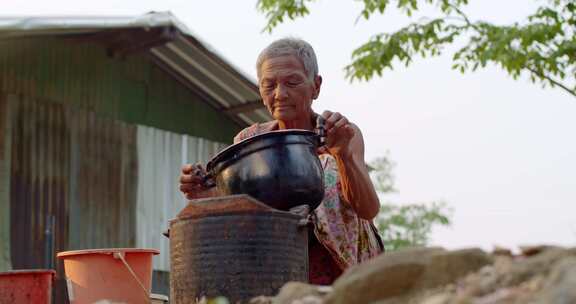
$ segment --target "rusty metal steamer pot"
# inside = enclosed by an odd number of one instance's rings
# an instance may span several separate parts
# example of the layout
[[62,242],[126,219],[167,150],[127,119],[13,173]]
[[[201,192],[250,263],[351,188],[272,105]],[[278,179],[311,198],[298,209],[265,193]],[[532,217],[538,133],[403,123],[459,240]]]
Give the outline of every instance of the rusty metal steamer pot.
[[223,150],[207,163],[207,184],[215,185],[223,195],[241,194],[247,194],[271,207],[281,210],[286,210],[299,205],[308,204],[313,211],[322,201],[324,193],[323,170],[317,154],[317,148],[320,146],[324,129],[320,128],[319,134],[313,131],[301,130],[282,130],[265,133],[246,139]]

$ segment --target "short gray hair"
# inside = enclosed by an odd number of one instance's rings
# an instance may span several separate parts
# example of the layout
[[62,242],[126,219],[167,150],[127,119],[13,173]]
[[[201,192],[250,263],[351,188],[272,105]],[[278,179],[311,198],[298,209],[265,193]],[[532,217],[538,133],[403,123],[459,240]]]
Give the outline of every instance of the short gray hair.
[[266,59],[282,56],[293,55],[297,57],[303,64],[304,68],[309,80],[313,80],[318,74],[318,65],[315,53],[311,45],[307,42],[301,39],[289,37],[274,41],[263,50],[258,57],[256,65],[258,78],[260,78],[261,72],[260,70],[263,63]]

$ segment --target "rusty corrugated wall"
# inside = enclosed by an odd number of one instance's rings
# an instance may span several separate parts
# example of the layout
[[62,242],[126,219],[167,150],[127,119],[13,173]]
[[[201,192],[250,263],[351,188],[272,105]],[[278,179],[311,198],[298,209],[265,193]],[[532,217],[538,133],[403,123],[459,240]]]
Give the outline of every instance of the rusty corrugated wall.
[[63,104],[11,95],[2,96],[2,106],[9,110],[4,125],[10,127],[8,147],[11,155],[10,162],[3,162],[9,165],[10,199],[1,201],[10,211],[10,251],[13,268],[42,268],[49,264],[50,256],[46,256],[46,221],[50,215],[55,219],[53,256],[57,251],[92,248],[117,247],[148,247],[160,249],[162,254],[153,262],[156,270],[169,271],[169,256],[168,241],[161,234],[167,227],[168,222],[185,205],[185,201],[178,189],[178,178],[181,166],[186,163],[206,162],[211,157],[226,146],[226,144],[143,126],[131,125]]
[[53,252],[46,252],[47,240],[45,233],[51,216],[55,220],[54,231],[54,247],[56,251],[67,249],[69,172],[69,153],[70,127],[66,117],[66,111],[63,105],[52,103],[41,102],[24,98],[11,99],[10,107],[11,133],[10,207],[11,219],[11,248],[12,266],[17,269],[22,268],[43,268],[51,264]]
[[108,247],[129,247],[135,245],[135,208],[138,165],[137,161],[136,126],[101,117],[94,113],[72,108],[63,104],[22,98],[13,98],[10,104],[11,144],[10,196],[12,260],[14,268],[42,267],[48,264],[44,256],[36,253],[44,252],[46,243],[45,233],[47,217],[55,216],[54,241],[55,251]]
[[14,269],[47,268],[55,268],[58,272],[55,287],[55,300],[59,303],[65,303],[65,296],[62,264],[54,262],[56,252],[67,249],[68,224],[69,156],[70,129],[65,107],[61,104],[47,103],[18,96],[9,96],[8,115],[11,132],[10,149],[11,153],[10,166],[10,246],[11,264]]
[[9,171],[5,166],[0,168],[10,182],[8,203],[0,197],[0,203],[9,207],[9,247],[12,268],[17,269],[54,267],[58,270],[57,299],[62,299],[64,289],[62,264],[55,261],[56,253],[64,250],[115,247],[131,247],[135,245],[135,213],[138,172],[136,136],[137,127],[63,104],[12,95],[2,97],[4,109],[7,109],[6,124],[10,130],[8,148],[10,152]]

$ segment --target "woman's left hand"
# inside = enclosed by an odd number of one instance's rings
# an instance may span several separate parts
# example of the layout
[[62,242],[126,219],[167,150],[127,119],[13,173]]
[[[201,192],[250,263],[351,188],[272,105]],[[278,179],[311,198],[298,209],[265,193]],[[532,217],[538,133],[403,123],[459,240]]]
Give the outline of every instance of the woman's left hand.
[[326,146],[331,154],[338,157],[349,158],[355,154],[355,145],[351,144],[353,138],[357,136],[358,131],[355,125],[349,122],[347,118],[338,112],[324,111],[322,116],[325,120],[326,138]]

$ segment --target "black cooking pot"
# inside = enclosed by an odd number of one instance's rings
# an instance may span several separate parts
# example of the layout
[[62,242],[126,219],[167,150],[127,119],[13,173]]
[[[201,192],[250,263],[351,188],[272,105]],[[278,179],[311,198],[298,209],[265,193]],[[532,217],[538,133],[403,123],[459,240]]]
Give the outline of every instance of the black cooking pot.
[[227,148],[219,153],[209,161],[207,165],[208,177],[223,195],[242,194],[247,194],[272,207],[281,210],[286,210],[299,205],[308,204],[313,211],[322,201],[324,194],[323,170],[317,154],[317,149],[320,145],[321,137],[315,132],[304,130],[280,130],[261,134],[244,140]]

